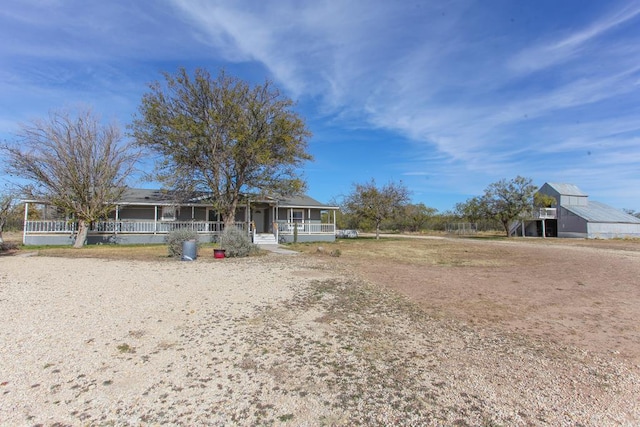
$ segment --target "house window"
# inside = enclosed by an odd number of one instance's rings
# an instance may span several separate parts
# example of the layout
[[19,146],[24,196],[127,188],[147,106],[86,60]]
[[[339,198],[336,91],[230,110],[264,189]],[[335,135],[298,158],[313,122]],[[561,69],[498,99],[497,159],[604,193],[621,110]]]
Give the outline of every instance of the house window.
[[175,221],[177,216],[177,207],[175,206],[163,206],[162,209],[161,216],[161,220],[164,221]]
[[292,210],[292,222],[299,223],[303,222],[304,218],[304,210]]
[[217,222],[221,221],[221,218],[220,213],[214,210],[208,210],[208,221],[213,222]]

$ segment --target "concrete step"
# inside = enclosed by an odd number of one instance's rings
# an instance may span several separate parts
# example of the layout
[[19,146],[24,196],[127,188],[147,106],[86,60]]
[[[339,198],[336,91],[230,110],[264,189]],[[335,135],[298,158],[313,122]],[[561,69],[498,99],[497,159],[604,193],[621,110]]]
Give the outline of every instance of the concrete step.
[[254,240],[254,244],[259,245],[277,245],[277,242],[274,235],[270,233],[265,233],[263,234],[256,234]]

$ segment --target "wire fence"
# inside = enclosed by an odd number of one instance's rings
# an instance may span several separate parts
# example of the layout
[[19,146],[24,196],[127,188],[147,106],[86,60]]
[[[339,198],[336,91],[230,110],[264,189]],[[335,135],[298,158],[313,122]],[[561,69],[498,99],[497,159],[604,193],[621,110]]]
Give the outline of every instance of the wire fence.
[[446,232],[450,234],[461,235],[471,235],[476,234],[478,230],[477,223],[448,223],[446,227]]
[[446,229],[447,233],[463,235],[472,235],[481,232],[486,232],[490,233],[497,232],[503,232],[502,224],[495,220],[481,220],[477,222],[453,222],[447,223]]

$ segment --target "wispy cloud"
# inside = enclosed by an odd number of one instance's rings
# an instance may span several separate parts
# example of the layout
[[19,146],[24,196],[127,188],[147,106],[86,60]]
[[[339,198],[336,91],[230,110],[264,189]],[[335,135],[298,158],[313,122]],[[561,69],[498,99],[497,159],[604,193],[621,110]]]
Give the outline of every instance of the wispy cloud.
[[608,13],[603,17],[581,29],[541,43],[525,49],[517,53],[512,59],[510,65],[517,71],[529,72],[539,70],[559,63],[568,62],[584,52],[585,46],[620,26],[627,24],[631,25],[630,21],[636,20],[640,13],[640,2],[632,1]]
[[[639,69],[635,60],[640,52],[632,35],[624,35],[609,42],[610,34],[629,31],[640,16],[640,2],[614,4],[602,14],[583,17],[569,26],[554,26],[557,30],[542,38],[537,34],[521,34],[512,41],[507,24],[490,25],[486,10],[466,1],[459,1],[444,5],[398,6],[375,2],[314,2],[311,6],[287,1],[271,6],[247,7],[254,2],[215,2],[175,0],[174,4],[193,21],[214,49],[234,61],[261,61],[293,95],[321,101],[321,111],[355,128],[361,126],[389,130],[411,142],[397,148],[413,158],[405,164],[404,177],[425,177],[423,169],[436,168],[486,175],[511,174],[517,169],[544,174],[554,171],[531,160],[551,150],[559,156],[578,150],[586,152],[606,139],[612,144],[625,144],[616,134],[638,111],[617,107],[638,96]],[[596,138],[582,133],[582,138],[576,138],[574,122],[582,120],[600,124]],[[556,73],[552,67],[563,65]]]

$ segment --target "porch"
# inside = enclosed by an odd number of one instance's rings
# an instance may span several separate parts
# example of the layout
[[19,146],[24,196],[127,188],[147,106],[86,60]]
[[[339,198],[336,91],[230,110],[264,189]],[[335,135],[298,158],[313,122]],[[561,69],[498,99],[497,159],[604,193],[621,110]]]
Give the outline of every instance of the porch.
[[269,199],[253,201],[249,207],[251,222],[251,228],[254,234],[253,241],[258,244],[266,238],[273,239],[278,243],[307,242],[335,242],[336,224],[336,215],[337,207],[321,205],[311,199],[307,198],[302,200],[286,201]]
[[517,221],[511,223],[509,236],[536,237],[557,237],[557,208],[539,208],[534,210]]
[[309,222],[300,222],[278,221],[274,224],[274,235],[278,243],[293,243],[294,241],[303,242],[316,242],[320,241],[331,242],[335,241],[336,227],[335,223]]
[[[135,220],[106,220],[92,223],[89,228],[87,239],[87,244],[161,244],[165,242],[166,235],[177,229],[184,229],[196,231],[199,241],[204,243],[217,241],[225,226],[222,221],[157,221]],[[290,243],[296,240],[300,242],[319,241],[334,241],[336,225],[332,223],[298,222],[279,221],[274,223],[270,232],[260,234],[253,223],[239,222],[234,223],[236,227],[247,232],[254,243],[258,244],[262,242],[273,243]],[[25,220],[23,234],[23,245],[64,245],[73,244],[77,228],[77,222],[70,220]],[[271,236],[273,240],[259,237],[264,235]]]
[[[180,229],[192,230],[197,232],[199,242],[215,242],[224,229],[224,223],[220,221],[175,221],[171,222],[161,221],[133,220],[106,220],[92,223],[89,228],[87,239],[87,244],[160,244],[165,242],[166,235],[175,230]],[[24,222],[23,245],[64,245],[73,243],[77,229],[77,222],[70,220],[28,220]],[[245,222],[236,222],[235,226],[243,230],[251,231]]]
[[[168,233],[178,229],[195,230],[200,242],[216,242],[224,229],[224,222],[212,203],[203,199],[195,199],[180,203],[159,199],[165,194],[155,190],[130,190],[125,200],[115,204],[114,210],[104,219],[90,224],[87,237],[87,244],[163,244]],[[290,242],[335,241],[336,207],[323,205],[307,196],[300,196],[294,199],[274,199],[246,200],[246,204],[237,208],[234,226],[245,231],[252,241],[257,244],[265,242],[269,244]],[[74,243],[78,225],[74,218],[52,206],[36,200],[26,200],[23,233],[23,244],[28,245],[68,245]],[[31,205],[36,213],[36,217],[29,216]]]

